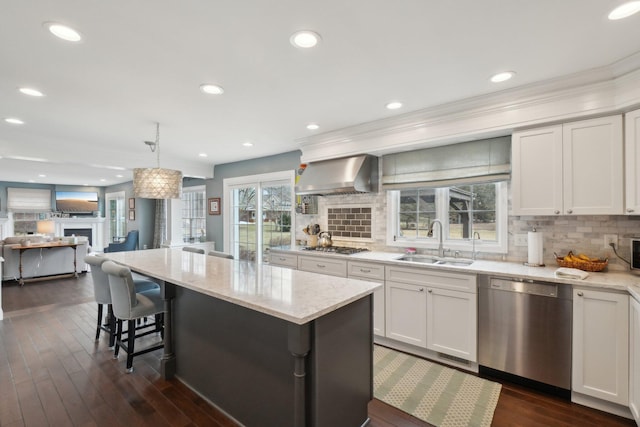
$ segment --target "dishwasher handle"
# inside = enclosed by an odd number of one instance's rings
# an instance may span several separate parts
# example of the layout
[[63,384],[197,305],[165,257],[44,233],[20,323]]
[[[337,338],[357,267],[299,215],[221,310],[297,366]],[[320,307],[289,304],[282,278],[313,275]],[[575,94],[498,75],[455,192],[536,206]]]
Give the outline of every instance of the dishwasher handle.
[[508,279],[491,277],[489,284],[489,288],[493,290],[502,291],[506,291],[525,294],[556,298],[558,297],[558,284],[546,282],[538,282],[529,280],[525,281],[514,279]]

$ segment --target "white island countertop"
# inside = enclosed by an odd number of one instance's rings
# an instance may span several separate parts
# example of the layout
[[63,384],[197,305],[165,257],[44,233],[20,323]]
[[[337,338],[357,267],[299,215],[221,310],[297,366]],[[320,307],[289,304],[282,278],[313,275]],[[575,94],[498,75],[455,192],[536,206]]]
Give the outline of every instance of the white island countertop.
[[130,267],[134,271],[213,297],[297,324],[305,324],[335,310],[370,294],[382,285],[377,283],[294,270],[246,261],[237,261],[167,248],[125,252],[105,253],[104,256],[114,261]]

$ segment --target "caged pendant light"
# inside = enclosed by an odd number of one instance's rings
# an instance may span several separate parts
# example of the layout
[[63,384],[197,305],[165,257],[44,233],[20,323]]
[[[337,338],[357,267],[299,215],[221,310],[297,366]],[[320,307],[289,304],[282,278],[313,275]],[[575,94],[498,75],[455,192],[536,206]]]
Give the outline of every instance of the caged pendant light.
[[156,152],[157,156],[157,168],[135,168],[133,172],[133,185],[135,197],[154,199],[176,199],[181,198],[182,190],[182,172],[177,170],[165,169],[160,167],[159,130],[159,123],[156,123],[156,137],[155,142],[145,141],[144,143],[149,146],[152,152]]

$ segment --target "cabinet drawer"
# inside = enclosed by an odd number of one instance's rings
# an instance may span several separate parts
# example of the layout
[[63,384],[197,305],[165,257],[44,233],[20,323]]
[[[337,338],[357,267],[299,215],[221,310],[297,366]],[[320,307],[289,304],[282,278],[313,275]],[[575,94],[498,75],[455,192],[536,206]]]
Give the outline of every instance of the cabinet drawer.
[[385,270],[384,265],[379,264],[355,261],[348,261],[347,277],[356,277],[375,280],[385,280]]
[[299,270],[337,276],[346,277],[347,273],[347,264],[346,260],[342,260],[320,257],[298,256],[298,268]]
[[273,265],[297,268],[298,259],[297,255],[292,254],[272,253],[270,255],[270,263]]
[[424,268],[416,268],[396,267],[386,267],[386,280],[424,286],[431,286],[445,289],[476,293],[476,276],[472,274],[451,273],[451,272],[431,270]]

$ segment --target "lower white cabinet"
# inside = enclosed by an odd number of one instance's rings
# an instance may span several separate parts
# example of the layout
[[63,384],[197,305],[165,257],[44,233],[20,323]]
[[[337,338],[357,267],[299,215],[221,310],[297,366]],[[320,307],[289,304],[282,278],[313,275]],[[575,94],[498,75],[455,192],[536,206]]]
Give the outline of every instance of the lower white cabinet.
[[426,326],[427,301],[426,294],[427,294],[425,286],[386,281],[386,337],[399,341],[420,347],[426,348],[427,337]]
[[477,288],[475,275],[432,270],[398,267],[387,267],[386,296],[386,337],[427,349],[473,362],[477,362]]
[[572,366],[572,391],[625,406],[629,404],[629,301],[629,296],[625,294],[582,289],[573,289],[573,343]]
[[384,283],[385,273],[385,269],[384,265],[380,264],[358,261],[348,261],[347,270],[347,277],[365,280],[379,283],[384,285],[373,293],[373,330],[375,335],[381,336],[385,336],[385,288]]
[[630,311],[630,320],[629,324],[630,326],[629,335],[630,339],[629,364],[630,371],[629,376],[629,408],[636,422],[640,425],[640,303],[631,296],[629,305]]
[[347,261],[345,260],[331,258],[327,257],[309,256],[298,256],[298,270],[342,277],[347,277]]
[[297,255],[278,252],[277,253],[271,252],[270,255],[270,264],[272,265],[291,268],[296,269],[297,267],[298,259]]
[[473,362],[477,361],[477,294],[455,291],[433,287],[428,287],[427,294],[427,349],[457,357]]

